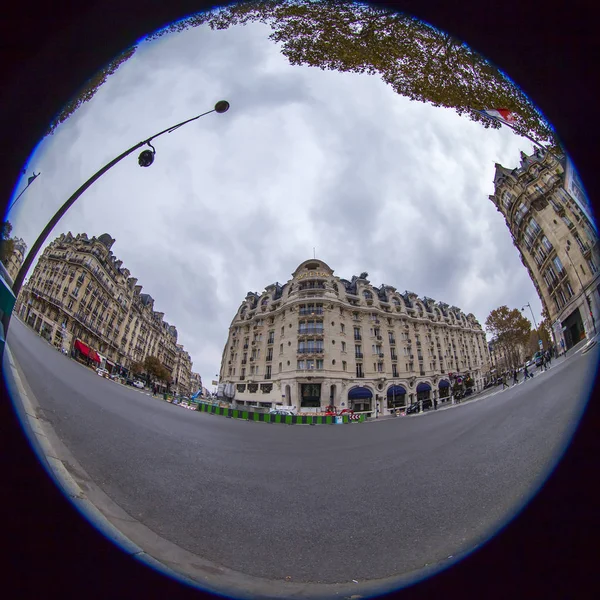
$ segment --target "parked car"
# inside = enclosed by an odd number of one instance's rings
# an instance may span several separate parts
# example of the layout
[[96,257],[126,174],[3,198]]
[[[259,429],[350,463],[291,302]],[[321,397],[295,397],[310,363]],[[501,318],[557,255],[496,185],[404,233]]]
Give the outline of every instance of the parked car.
[[406,414],[413,414],[418,412],[419,410],[419,404],[420,403],[416,402],[407,407],[406,410]]
[[133,386],[135,386],[137,388],[142,389],[145,387],[143,382],[139,380],[135,380],[134,382],[133,380]]
[[134,380],[129,378],[125,380],[126,385],[128,385],[133,386],[134,382]]
[[97,368],[96,371],[98,375],[104,377],[108,377],[109,375],[109,371],[106,369],[101,368]]
[[269,412],[270,415],[272,415],[293,416],[295,413],[290,410],[280,409],[271,409]]

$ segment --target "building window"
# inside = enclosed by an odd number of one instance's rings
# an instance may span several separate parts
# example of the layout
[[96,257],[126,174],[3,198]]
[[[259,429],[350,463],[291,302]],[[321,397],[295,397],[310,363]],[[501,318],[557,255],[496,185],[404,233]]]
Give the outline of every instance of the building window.
[[394,377],[398,377],[398,373],[397,366],[394,362],[392,365],[392,376]]
[[544,235],[541,240],[543,245],[548,251],[552,250],[553,246],[552,245],[549,241],[547,237]]
[[281,343],[280,346],[280,351],[279,351],[281,355],[283,352],[283,343]]
[[522,201],[519,206],[515,215],[514,220],[517,225],[521,222],[524,216],[528,211],[528,208]]
[[572,225],[572,223],[569,218],[565,215],[561,217],[561,218],[565,224],[569,227],[573,226]]
[[360,363],[356,365],[356,377],[359,378],[363,378],[364,376],[364,374],[362,368],[362,364]]
[[598,270],[598,269],[593,260],[589,258],[587,262],[591,272],[595,274]]
[[562,273],[564,269],[563,265],[558,256],[556,256],[552,261],[556,268],[558,272],[558,273]]
[[281,361],[278,365],[278,369],[281,374],[282,371],[282,365]]
[[354,339],[357,340],[361,340],[361,335],[360,328],[356,327],[354,327]]
[[345,371],[347,370],[347,363],[346,361],[342,361],[342,370]]
[[345,326],[342,322],[340,325],[341,329],[341,333],[345,333]]
[[347,342],[343,341],[341,343],[341,350],[342,352],[346,352],[346,343]]
[[514,195],[507,191],[504,191],[502,195],[502,202],[506,211],[507,210],[512,206],[514,199]]

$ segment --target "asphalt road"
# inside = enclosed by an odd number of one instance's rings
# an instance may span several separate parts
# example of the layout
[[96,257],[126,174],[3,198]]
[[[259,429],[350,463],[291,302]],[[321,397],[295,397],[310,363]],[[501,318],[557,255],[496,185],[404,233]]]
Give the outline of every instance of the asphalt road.
[[539,487],[561,454],[581,414],[598,358],[598,347],[585,355],[576,353],[520,385],[456,407],[423,415],[341,426],[291,426],[240,421],[182,409],[102,378],[56,351],[15,318],[8,335],[9,346],[43,410],[43,415],[88,474],[119,506],[161,536],[198,555],[245,574],[281,580],[290,575],[294,581],[330,583],[378,579],[403,574],[446,560],[481,543],[502,526]]

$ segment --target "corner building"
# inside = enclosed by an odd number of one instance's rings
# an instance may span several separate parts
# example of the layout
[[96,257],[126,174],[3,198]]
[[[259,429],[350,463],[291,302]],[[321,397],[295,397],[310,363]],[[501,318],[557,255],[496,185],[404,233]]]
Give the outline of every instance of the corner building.
[[483,387],[483,376],[489,369],[489,354],[484,332],[472,314],[464,315],[458,308],[407,292],[401,294],[392,286],[373,287],[366,272],[349,280],[338,278],[329,266],[320,260],[312,259],[301,263],[287,284],[270,284],[261,295],[249,292],[239,308],[231,324],[222,359],[219,381],[235,385],[235,405],[274,408],[278,405],[295,406],[299,413],[320,412],[328,406],[385,414],[418,401],[445,401],[450,399],[450,372],[471,375],[478,390]]
[[521,152],[520,166],[510,170],[496,163],[494,181],[495,193],[489,197],[504,218],[522,262],[527,269],[543,306],[550,319],[555,345],[564,342],[566,350],[583,339],[595,335],[600,314],[600,247],[594,225],[568,190],[568,165],[565,157],[559,159],[539,149],[529,156]]
[[142,286],[110,251],[115,240],[107,234],[89,238],[85,233],[74,236],[70,233],[60,235],[46,247],[27,282],[20,291],[15,308],[16,314],[46,340],[76,357],[91,350],[102,354],[108,371],[127,375],[133,362],[143,362],[147,356],[156,356],[172,374],[176,373],[182,390],[187,390],[192,364],[189,355],[177,342],[178,333],[176,327],[163,320],[164,314],[155,310],[153,297],[142,292]]

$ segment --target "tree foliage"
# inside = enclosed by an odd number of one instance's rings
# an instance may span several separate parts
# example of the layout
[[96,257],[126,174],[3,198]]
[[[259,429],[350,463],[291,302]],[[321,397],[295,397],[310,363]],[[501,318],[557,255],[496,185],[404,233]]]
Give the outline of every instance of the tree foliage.
[[90,101],[101,86],[107,79],[112,74],[135,53],[137,46],[133,46],[118,56],[106,66],[89,79],[86,83],[61,110],[54,118],[50,124],[46,135],[52,134],[60,124],[67,120],[78,109],[86,102]]
[[170,382],[171,376],[170,372],[161,362],[157,357],[151,356],[147,356],[145,359],[143,364],[145,371],[152,381],[156,381],[157,380],[161,381]]
[[512,366],[517,366],[520,347],[527,347],[528,342],[531,329],[531,324],[529,320],[525,318],[518,309],[510,309],[505,305],[493,310],[492,310],[485,323],[487,331],[493,335],[496,352],[500,352],[504,356],[506,363]]
[[531,331],[529,339],[528,348],[529,353],[532,355],[539,350],[539,339],[541,339],[543,344],[543,349],[549,349],[553,344],[549,323],[545,318],[540,324],[538,329]]
[[292,65],[305,65],[343,72],[365,73],[379,76],[399,94],[413,100],[451,108],[488,128],[500,128],[500,124],[481,115],[477,110],[489,108],[505,108],[516,114],[514,127],[539,142],[549,143],[553,148],[558,146],[552,127],[525,94],[498,68],[461,41],[411,16],[383,8],[341,0],[261,0],[235,4],[189,17],[153,34],[149,39],[205,24],[216,31],[256,21],[269,25],[273,32],[268,38],[281,45],[281,51]]
[[138,375],[144,372],[144,366],[142,362],[133,362],[130,367],[131,374]]

